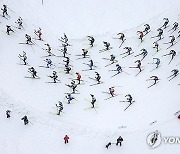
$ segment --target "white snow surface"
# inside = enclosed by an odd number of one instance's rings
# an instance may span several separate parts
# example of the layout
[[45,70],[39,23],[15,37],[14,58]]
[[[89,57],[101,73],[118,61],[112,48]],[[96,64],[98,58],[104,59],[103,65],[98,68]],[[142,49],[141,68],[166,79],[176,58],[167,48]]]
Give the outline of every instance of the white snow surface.
[[[1,72],[0,79],[0,154],[105,154],[109,153],[114,154],[152,154],[170,153],[179,154],[179,144],[170,145],[166,143],[155,149],[150,149],[146,142],[147,135],[155,130],[159,130],[163,136],[180,136],[180,122],[174,114],[180,109],[180,85],[180,80],[179,76],[170,81],[166,78],[172,74],[171,69],[180,69],[179,58],[180,37],[176,39],[178,43],[166,51],[169,44],[162,44],[170,40],[169,35],[179,36],[176,30],[172,35],[170,30],[174,22],[180,22],[179,0],[136,0],[96,0],[44,0],[43,6],[40,0],[1,0],[0,5],[7,4],[9,9],[8,12],[10,16],[8,20],[4,18],[0,17],[0,39],[1,45],[0,58],[0,68]],[[45,43],[49,43],[52,48],[52,52],[57,55],[63,55],[59,50],[62,43],[57,39],[64,35],[62,33],[66,33],[72,46],[68,47],[68,53],[70,53],[70,63],[73,67],[72,74],[68,75],[63,73],[63,65],[58,63],[63,63],[64,58],[60,57],[50,57],[56,67],[53,69],[49,69],[38,66],[47,64],[43,61],[47,53],[41,48],[46,48]],[[80,72],[85,84],[80,85],[76,88],[80,94],[72,95],[76,98],[71,104],[67,104],[66,93],[72,90],[64,84],[70,84],[72,78],[76,78],[76,72]],[[165,16],[170,19],[169,27],[164,30],[164,39],[158,42],[161,50],[157,53],[153,47],[153,42],[158,38],[150,38],[158,34],[157,29],[163,25]],[[101,58],[109,58],[112,53],[117,57],[118,62],[128,74],[122,73],[112,78],[110,77],[116,73],[108,70],[116,69],[116,64],[105,67],[110,62]],[[94,71],[81,71],[89,68],[82,63],[88,63],[89,59],[81,59],[77,60],[77,55],[82,53],[82,48],[88,49],[91,58],[97,67]],[[141,62],[144,69],[137,77],[138,70],[129,68],[131,66],[137,66],[134,62],[140,58],[134,56],[140,53],[142,48],[148,49],[148,56]],[[29,34],[33,38],[38,38],[34,33],[34,29],[37,29],[41,27],[44,41],[33,40],[36,44],[32,46],[18,43],[26,41],[25,34]],[[23,19],[24,30],[11,27],[16,31],[8,36],[6,33],[6,25],[17,26],[15,22],[20,15]],[[147,22],[151,27],[151,32],[144,37],[144,41],[141,44],[137,34],[137,30],[143,30]],[[53,70],[57,71],[61,83],[53,84],[45,82],[53,81],[47,76],[52,74]],[[104,146],[109,142],[115,143],[117,138],[121,135],[124,139],[122,147],[111,145],[108,150]],[[25,78],[25,76],[31,76],[27,69],[32,65],[36,70],[40,79],[36,79]],[[22,50],[27,53],[28,61],[29,66],[18,65],[23,62],[19,60],[18,54],[22,54]],[[104,84],[89,86],[97,82],[88,78],[95,77],[95,71],[100,73]],[[115,93],[120,94],[116,97],[106,100],[110,95],[101,92],[108,91],[109,86],[115,86]],[[135,102],[125,112],[124,109],[128,106],[128,102],[118,102],[125,100],[126,94],[131,94]],[[56,109],[55,105],[58,101],[62,101],[64,106],[63,113],[59,116],[56,115]],[[158,84],[148,89],[146,88],[154,82],[152,81],[145,81],[153,75],[157,75],[160,79]],[[126,51],[122,48],[126,46],[132,47],[134,54],[125,58],[120,54]],[[116,37],[118,32],[124,32],[127,39],[124,43],[119,49],[120,41]],[[168,53],[172,48],[178,53],[169,65],[170,56],[162,57],[163,55]],[[102,53],[98,51],[104,48],[103,41],[110,42],[113,49]],[[161,67],[153,71],[155,64],[150,64],[156,56],[161,59]],[[91,109],[91,103],[86,100],[91,100],[90,94],[94,94],[97,100],[96,109]],[[95,37],[95,47],[89,48],[88,35]],[[26,114],[30,122],[26,127],[20,119]],[[70,137],[69,143],[65,145],[63,139],[66,134]],[[7,119],[5,114],[6,110],[11,110],[11,118]],[[158,121],[152,125],[149,124],[154,121]]]

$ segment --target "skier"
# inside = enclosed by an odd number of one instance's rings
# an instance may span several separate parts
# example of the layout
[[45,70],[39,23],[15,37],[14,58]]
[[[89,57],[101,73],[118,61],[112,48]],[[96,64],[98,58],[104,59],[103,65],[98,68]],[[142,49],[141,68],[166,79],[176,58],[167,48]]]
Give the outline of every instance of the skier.
[[120,38],[118,39],[122,40],[123,43],[125,41],[124,37],[125,39],[125,37],[124,33],[119,33],[116,35],[120,35]]
[[173,50],[169,50],[171,51],[167,54],[166,54],[162,56],[172,55],[171,58],[170,62],[169,61],[169,65],[170,63],[173,59],[176,55],[176,52]]
[[138,63],[136,68],[137,68],[141,71],[139,72],[143,71],[141,69],[141,62],[142,61],[138,60],[134,62],[137,63]]
[[150,25],[148,24],[143,25],[145,26],[145,28],[143,32],[146,32],[145,35],[149,33],[150,27]]
[[116,70],[118,73],[118,74],[122,72],[122,67],[118,64],[116,64],[116,68],[117,66]]
[[180,31],[178,31],[178,35],[177,38],[180,37]]
[[68,38],[64,32],[64,37],[61,37],[62,41],[68,45],[68,44],[67,41],[68,43]]
[[158,58],[153,58],[153,62],[155,60],[157,61],[153,64],[156,64],[156,68],[158,68],[160,63],[160,59]]
[[64,138],[65,144],[68,143],[69,138],[66,134]]
[[178,24],[179,25],[176,21],[173,25],[173,28],[171,29],[174,29],[175,32],[178,28]]
[[63,57],[67,59],[62,61],[65,62],[66,62],[67,67],[68,66],[70,61],[70,58],[68,57]]
[[27,65],[26,59],[27,60],[26,52],[23,51],[23,55],[19,54],[18,58],[19,57],[22,61],[23,59],[24,65]]
[[124,97],[127,97],[127,103],[128,101],[131,105],[132,103],[132,96],[129,94],[128,94]]
[[81,78],[81,77],[80,73],[76,72],[78,83],[79,84],[80,84]]
[[154,80],[154,83],[148,87],[148,88],[156,84],[158,83],[156,82],[160,79],[156,76],[151,76],[149,80]]
[[178,74],[179,76],[179,70],[178,69],[174,69],[170,72],[174,73],[167,78],[170,78],[169,81],[176,77]]
[[72,88],[73,92],[71,93],[75,93],[77,86],[77,85],[74,80],[72,80],[71,85],[66,85],[71,88]]
[[14,22],[18,24],[18,29],[21,29],[23,27],[22,23],[23,25],[23,21],[21,17],[20,16],[17,20],[17,22]]
[[27,40],[26,39],[26,44],[32,43],[31,37],[27,34],[25,34],[25,36]]
[[64,96],[67,98],[68,102],[69,105],[70,103],[73,99],[76,99],[73,97],[72,96],[71,94],[66,95],[68,96]]
[[172,44],[171,46],[172,46],[175,40],[175,36],[171,35],[173,36],[169,36],[171,39],[169,43],[173,43]]
[[10,31],[14,32],[15,31],[11,29],[11,26],[7,25],[6,26],[6,32],[9,36],[11,34],[9,33]]
[[5,14],[8,15],[7,10],[7,5],[3,5],[3,8],[0,9],[3,11],[3,17],[5,17]]
[[157,51],[158,53],[159,49],[159,44],[156,42],[153,43],[154,45],[153,49],[154,47]]
[[42,36],[41,38],[42,34],[41,29],[40,27],[37,31],[35,29],[34,32],[39,38],[37,39],[42,40]]
[[110,48],[110,43],[108,42],[103,41],[104,45],[106,48],[105,50],[109,50]]
[[92,58],[89,62],[91,63],[87,65],[91,68],[90,69],[91,71],[93,66],[94,66]]
[[66,74],[69,74],[71,70],[71,67],[69,65],[65,64],[65,70],[64,70]]
[[93,94],[90,94],[92,98],[91,103],[92,104],[92,108],[94,108],[94,105],[96,101],[96,99]]
[[26,115],[20,120],[24,120],[24,125],[26,125],[30,122],[29,121]]
[[124,53],[121,54],[123,54],[127,53],[129,55],[133,53],[131,53],[132,49],[131,47],[125,47],[122,49],[124,49],[128,50]]
[[139,33],[139,38],[141,41],[142,43],[144,35],[142,31],[137,31],[138,35]]
[[110,57],[110,61],[112,61],[112,65],[115,61],[115,57],[116,59],[115,55],[111,54]]
[[110,93],[113,98],[115,94],[113,93],[115,92],[114,87],[110,87],[109,90]]
[[11,111],[9,110],[7,110],[6,113],[7,118],[10,118],[11,117],[10,114]]
[[105,147],[108,149],[111,144],[111,142],[109,142]]
[[100,81],[101,77],[99,73],[98,72],[94,72],[96,73],[96,75],[95,79],[97,80],[98,84],[100,84]]
[[119,143],[121,147],[123,139],[120,135],[119,138],[118,138],[116,143],[117,147]]
[[63,49],[60,50],[63,52],[63,57],[66,57],[67,51],[67,45],[63,44],[62,47],[63,45]]
[[87,37],[90,38],[88,40],[90,41],[90,45],[92,48],[95,41],[94,37],[90,36]]
[[57,105],[56,103],[56,106],[58,111],[57,115],[60,115],[60,113],[63,109],[63,105],[62,102],[59,101]]
[[163,28],[163,26],[165,30],[166,29],[169,22],[169,19],[167,18],[163,18],[164,21],[165,19],[165,21],[162,27],[160,28]]
[[88,50],[86,49],[82,49],[83,53],[82,52],[83,58],[86,58],[86,56],[88,52]]
[[139,50],[142,51],[143,51],[143,52],[135,56],[136,57],[142,55],[143,55],[143,59],[142,57],[141,61],[146,57],[148,53],[146,49],[142,48],[144,49]]
[[50,56],[54,55],[52,54],[50,45],[48,43],[44,44],[47,46],[47,49],[44,49],[48,52],[49,56]]
[[43,61],[47,62],[47,68],[48,68],[53,65],[52,62],[52,60],[47,58]]
[[32,78],[38,77],[37,74],[37,73],[34,68],[35,67],[28,68],[29,71],[27,72],[30,72],[32,74]]
[[52,76],[48,76],[52,78],[53,78],[55,84],[58,80],[58,78],[57,80],[58,76],[56,70],[55,72],[54,70]]
[[160,41],[162,38],[163,31],[160,27],[157,31],[159,31],[158,35],[156,36],[160,38],[159,39]]

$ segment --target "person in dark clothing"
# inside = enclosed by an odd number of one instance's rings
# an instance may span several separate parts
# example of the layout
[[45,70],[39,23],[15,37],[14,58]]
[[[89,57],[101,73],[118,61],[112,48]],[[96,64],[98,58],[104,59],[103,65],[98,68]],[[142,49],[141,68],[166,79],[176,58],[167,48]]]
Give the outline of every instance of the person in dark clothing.
[[27,125],[29,122],[27,116],[26,115],[20,120],[24,120],[24,125]]
[[117,147],[119,143],[121,147],[123,139],[120,135],[119,138],[118,138],[116,143]]
[[10,114],[11,111],[9,110],[7,110],[6,113],[7,118],[10,118],[11,117]]
[[111,144],[111,142],[109,142],[106,146],[107,150]]
[[66,134],[64,138],[65,144],[68,143],[69,138]]

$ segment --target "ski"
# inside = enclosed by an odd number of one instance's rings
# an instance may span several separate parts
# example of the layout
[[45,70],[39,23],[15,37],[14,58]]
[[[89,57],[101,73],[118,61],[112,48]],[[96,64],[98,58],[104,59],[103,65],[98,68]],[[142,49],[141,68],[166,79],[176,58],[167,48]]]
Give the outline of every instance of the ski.
[[85,70],[81,70],[84,71],[91,71],[96,69],[87,69]]
[[121,58],[124,58],[133,54],[134,52],[131,53]]
[[156,120],[152,122],[148,125],[152,125],[157,122]]
[[136,101],[131,101],[133,102],[129,104],[124,110],[125,111]]
[[113,48],[111,46],[108,50],[106,49],[99,50],[99,53],[106,52],[104,51],[109,51]]
[[121,73],[119,72],[117,73],[110,77],[112,78]]
[[25,78],[37,79],[40,79],[40,77],[36,77],[36,78],[25,76]]
[[101,82],[99,83],[89,85],[92,86],[103,84],[105,82]]
[[142,70],[138,72],[135,76],[135,77],[139,75],[144,69],[142,69]]
[[36,45],[32,43],[30,44],[22,42],[18,43],[20,44],[24,44],[31,45]]
[[178,42],[175,42],[175,43],[171,45],[167,48],[166,49],[166,50],[170,48],[176,44]]
[[105,65],[105,67],[107,67],[113,64],[118,62],[116,59],[115,61],[109,64]]
[[117,96],[119,95],[117,93],[116,95],[109,97],[103,100],[108,100]]
[[62,83],[60,82],[44,82],[47,83],[52,83],[56,84],[57,83]]
[[173,77],[168,80],[170,81],[176,77],[178,76],[173,76]]
[[121,43],[119,47],[120,49],[121,47],[125,41],[127,39],[124,39]]

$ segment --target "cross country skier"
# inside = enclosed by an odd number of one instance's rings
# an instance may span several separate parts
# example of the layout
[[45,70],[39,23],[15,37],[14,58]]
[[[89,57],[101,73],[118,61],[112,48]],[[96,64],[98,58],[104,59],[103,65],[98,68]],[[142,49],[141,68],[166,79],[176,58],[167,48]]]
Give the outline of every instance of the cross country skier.
[[141,69],[141,62],[142,61],[138,60],[134,62],[137,63],[138,63],[136,68],[137,68],[141,71],[139,72],[143,71]]
[[125,47],[122,49],[126,49],[127,51],[126,52],[121,54],[122,56],[122,54],[126,54],[127,52],[127,55],[133,54],[131,53],[132,49],[131,47]]
[[122,72],[122,67],[118,64],[116,64],[116,70],[118,73],[118,74]]
[[48,76],[53,79],[54,83],[56,83],[58,79],[57,80],[58,76],[56,71],[53,71],[52,76]]
[[160,79],[156,76],[151,76],[150,79],[147,80],[154,80],[154,83],[147,88],[149,88],[155,85],[156,83],[157,85],[157,81]]
[[92,101],[91,99],[92,108],[94,108],[94,105],[96,101],[96,99],[93,94],[90,94],[91,96]]
[[103,41],[104,45],[106,48],[105,50],[109,50],[110,44],[111,43]]
[[19,56],[18,56],[24,63],[24,65],[27,65],[26,59],[27,60],[26,52],[23,51],[23,55],[19,54]]
[[62,41],[67,44],[68,44],[67,41],[68,43],[68,38],[64,32],[64,37],[61,37]]
[[160,38],[159,39],[160,41],[162,38],[163,31],[160,27],[157,31],[159,31],[158,35],[156,36]]
[[63,44],[62,45],[63,49],[60,50],[63,52],[63,57],[66,57],[67,51],[67,45]]
[[11,29],[11,26],[7,25],[6,26],[6,32],[9,36],[11,34],[9,33],[10,31],[14,32],[15,31]]
[[90,45],[92,48],[95,41],[94,37],[90,36],[87,37],[90,38],[88,40],[90,41]]
[[92,68],[94,65],[92,58],[89,62],[91,63],[87,65],[91,68],[89,69],[92,70]]
[[86,56],[88,52],[88,50],[86,49],[82,49],[83,53],[82,52],[83,58],[86,58]]
[[156,42],[153,43],[154,45],[153,49],[154,47],[158,53],[159,49],[159,44]]
[[115,55],[111,54],[110,57],[110,62],[111,60],[113,64],[115,61],[115,57],[116,59]]
[[37,74],[37,73],[34,68],[35,67],[28,68],[29,71],[28,72],[32,74],[32,78],[38,77]]
[[77,86],[77,85],[74,80],[72,80],[71,85],[66,85],[71,88],[72,88],[73,92],[71,93],[75,93]]
[[79,72],[76,72],[78,83],[79,84],[80,84],[81,78],[81,76]]
[[105,147],[108,149],[111,144],[111,142],[109,142]]
[[69,65],[65,64],[65,70],[64,70],[66,74],[69,74],[71,70],[71,67]]
[[121,36],[120,37],[119,39],[122,40],[123,43],[125,41],[124,37],[125,39],[125,37],[124,33],[118,33],[117,35]]
[[172,29],[171,28],[168,32],[172,30],[174,31],[170,32],[172,33],[178,29],[179,24],[178,24],[176,21],[173,25]]
[[128,101],[131,105],[132,103],[132,96],[129,94],[125,95],[126,98],[127,96],[127,103]]
[[24,120],[24,125],[26,125],[30,122],[29,121],[26,115],[22,118],[20,119],[23,120]]
[[70,58],[68,57],[63,57],[67,59],[62,61],[65,62],[68,67],[70,60]]
[[145,28],[143,32],[146,32],[145,35],[149,33],[150,27],[150,25],[148,24],[143,25],[145,26]]
[[163,28],[163,26],[165,30],[166,29],[169,22],[169,19],[167,18],[163,18],[164,21],[165,19],[165,21],[162,27],[160,28]]
[[119,138],[118,138],[116,143],[117,147],[119,143],[121,147],[123,139],[120,135]]
[[21,17],[19,17],[15,23],[19,24],[18,25],[18,29],[21,29],[23,27],[22,23],[23,25],[23,21]]
[[65,144],[68,143],[69,138],[66,134],[64,138]]
[[178,69],[174,69],[170,72],[174,73],[167,78],[170,78],[169,81],[176,77],[178,74],[179,76],[179,70]]
[[56,106],[58,111],[57,115],[60,115],[60,113],[63,109],[63,105],[62,102],[59,101],[57,105],[56,103]]
[[52,54],[50,45],[48,43],[44,44],[48,47],[47,48],[43,50],[46,50],[49,55],[50,56],[54,55]]
[[7,110],[6,113],[7,118],[10,118],[11,117],[10,114],[11,111],[9,110]]
[[3,11],[3,17],[5,17],[5,14],[8,15],[7,10],[7,5],[3,5],[3,8],[0,9]]
[[138,35],[139,33],[139,38],[141,41],[142,43],[144,35],[142,31],[137,31]]
[[166,54],[162,56],[172,55],[171,58],[170,62],[169,61],[169,65],[170,63],[173,59],[176,55],[176,52],[173,50],[169,50],[171,51],[167,54]]
[[[156,67],[157,69],[160,63],[160,59],[158,58],[153,58],[153,63],[155,64],[156,64]],[[156,62],[154,63],[154,60],[156,60]]]
[[171,46],[172,46],[175,40],[175,36],[171,35],[173,36],[169,36],[171,39],[169,43],[173,43],[172,44]]
[[112,97],[114,97],[115,93],[114,95],[115,90],[114,87],[110,87],[109,90],[109,91]]
[[143,52],[135,56],[136,57],[142,55],[143,55],[143,59],[142,57],[141,61],[146,57],[148,53],[146,49],[142,48],[144,49],[139,50]]
[[53,65],[52,62],[52,60],[47,58],[44,60],[47,64],[47,68],[48,68]]
[[42,32],[40,27],[37,31],[35,29],[34,32],[38,37],[39,40],[43,40],[42,39],[41,35],[42,37]]
[[100,81],[101,77],[99,73],[97,72],[95,72],[96,76],[95,78],[97,81],[99,85],[100,83]]
[[71,94],[66,95],[68,96],[64,96],[67,98],[68,102],[69,105],[70,103],[73,99],[76,99],[73,97],[72,96]]
[[31,37],[27,34],[25,34],[25,38],[27,39],[26,42],[26,44],[28,44],[32,43]]

